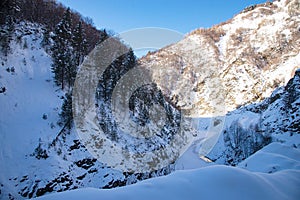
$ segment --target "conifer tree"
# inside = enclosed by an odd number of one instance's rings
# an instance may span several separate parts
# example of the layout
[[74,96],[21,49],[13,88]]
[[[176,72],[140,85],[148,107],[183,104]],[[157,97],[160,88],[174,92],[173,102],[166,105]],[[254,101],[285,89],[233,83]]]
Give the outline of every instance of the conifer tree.
[[19,0],[2,0],[0,4],[0,24],[6,24],[7,22],[8,17],[12,18],[11,19],[15,18],[15,16],[19,11],[20,13],[20,6],[19,8],[20,2]]
[[75,63],[77,66],[81,64],[83,61],[84,56],[87,54],[87,42],[85,38],[86,38],[83,27],[82,26],[82,22],[80,21],[75,28],[73,36],[73,45],[75,56]]
[[62,110],[60,114],[61,121],[64,122],[64,123],[67,127],[68,128],[70,129],[71,127],[71,123],[73,119],[72,106],[72,97],[71,92],[67,92],[69,93],[66,93],[64,101],[62,106]]
[[51,29],[47,26],[46,25],[46,29],[45,29],[43,34],[43,38],[41,42],[42,47],[44,47],[48,53],[49,48],[51,44],[50,39],[50,31]]
[[14,30],[14,21],[12,16],[7,16],[6,19],[4,29],[0,31],[0,40],[1,50],[5,57],[6,56],[7,56],[10,51],[10,43],[12,39],[12,37]]
[[62,91],[68,83],[69,88],[71,87],[73,80],[72,76],[74,76],[74,65],[72,51],[73,51],[72,46],[71,17],[71,13],[69,7],[64,14],[62,19],[58,24],[56,27],[53,38],[54,44],[51,49],[52,51],[52,55],[53,61],[52,70],[54,73],[54,78],[57,84],[57,85],[61,86]]

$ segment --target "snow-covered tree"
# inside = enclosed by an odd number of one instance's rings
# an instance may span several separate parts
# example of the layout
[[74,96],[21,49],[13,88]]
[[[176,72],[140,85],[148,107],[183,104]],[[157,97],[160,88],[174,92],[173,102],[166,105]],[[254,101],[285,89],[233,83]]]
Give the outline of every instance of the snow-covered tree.
[[6,19],[4,27],[0,32],[0,42],[1,50],[5,57],[6,56],[7,56],[10,50],[10,43],[12,39],[12,36],[14,32],[14,21],[12,16],[7,16]]
[[73,119],[72,108],[72,94],[73,93],[69,92],[67,93],[66,93],[64,101],[62,106],[62,110],[60,114],[61,122],[65,124],[70,130],[71,126],[71,123]]
[[50,34],[50,30],[52,30],[48,27],[47,26],[43,33],[43,38],[41,42],[42,47],[44,47],[48,53],[49,47],[50,49],[51,42],[50,37],[51,39]]
[[77,66],[81,64],[85,55],[87,54],[87,42],[85,38],[86,38],[83,27],[82,26],[82,22],[80,21],[75,28],[73,35],[73,41],[72,39],[73,45],[75,56],[75,63]]
[[77,69],[74,61],[73,51],[72,44],[72,38],[73,38],[71,30],[71,13],[69,7],[64,14],[62,19],[56,27],[53,38],[54,44],[51,49],[52,53],[53,62],[52,69],[54,73],[54,77],[57,85],[61,86],[62,90],[67,86],[71,88],[75,79]]

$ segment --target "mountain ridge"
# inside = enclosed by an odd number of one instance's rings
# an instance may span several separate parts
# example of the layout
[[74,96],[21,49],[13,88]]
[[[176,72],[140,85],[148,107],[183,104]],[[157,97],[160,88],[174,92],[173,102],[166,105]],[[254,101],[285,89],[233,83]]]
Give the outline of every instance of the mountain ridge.
[[[214,95],[206,87],[212,90],[215,89],[221,90],[221,97],[225,97],[225,110],[229,111],[241,105],[244,105],[250,102],[260,101],[271,94],[276,87],[284,85],[292,77],[295,70],[299,64],[299,50],[296,44],[298,44],[300,39],[299,32],[300,22],[297,13],[300,14],[297,9],[299,2],[295,0],[290,0],[286,1],[277,1],[271,2],[254,7],[246,12],[242,12],[229,21],[220,24],[208,29],[199,29],[192,32],[186,36],[183,40],[162,49],[156,52],[150,53],[140,59],[140,64],[146,68],[152,76],[155,81],[169,97],[173,103],[182,109],[186,109],[191,115],[198,116],[209,114],[213,109],[213,105],[209,109],[204,106],[209,106],[211,99],[206,100],[203,94]],[[212,88],[208,82],[217,79],[223,85],[217,88]],[[173,85],[164,85],[164,80],[173,80]],[[181,81],[177,81],[179,75]],[[158,69],[163,67],[163,71]]]

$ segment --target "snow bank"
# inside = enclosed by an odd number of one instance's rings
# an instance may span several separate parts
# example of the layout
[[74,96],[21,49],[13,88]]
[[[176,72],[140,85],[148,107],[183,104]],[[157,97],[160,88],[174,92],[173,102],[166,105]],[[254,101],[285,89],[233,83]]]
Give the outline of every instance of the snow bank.
[[133,185],[108,190],[104,190],[93,188],[88,188],[47,195],[37,199],[45,200],[64,199],[87,199],[91,200],[100,198],[109,200],[120,199],[142,199],[146,200],[161,199],[170,199],[174,200],[185,199],[211,199],[234,199],[265,200],[269,199],[276,200],[280,200],[289,199],[287,200],[299,199],[300,193],[299,187],[300,183],[300,150],[294,147],[279,143],[272,143],[245,160],[237,167],[232,167],[220,165],[214,165],[198,169],[188,170],[179,170],[167,176],[146,180]]
[[250,171],[270,173],[273,173],[277,171],[288,169],[295,169],[300,170],[300,149],[291,147],[283,144],[277,143],[271,143],[269,145],[257,152],[253,155],[244,161],[239,164],[239,167],[244,168]]
[[300,196],[300,191],[298,187],[300,184],[300,170],[291,170],[281,171],[273,174],[255,173],[238,168],[223,166],[212,166],[196,170],[184,171],[178,171],[168,176],[144,181],[134,185],[108,190],[104,190],[89,188],[47,195],[37,199],[45,200],[68,199],[106,199],[114,200],[112,199],[142,199],[146,200],[161,199],[171,199],[173,200],[182,199],[243,199],[247,200],[272,199],[272,200],[295,199]]

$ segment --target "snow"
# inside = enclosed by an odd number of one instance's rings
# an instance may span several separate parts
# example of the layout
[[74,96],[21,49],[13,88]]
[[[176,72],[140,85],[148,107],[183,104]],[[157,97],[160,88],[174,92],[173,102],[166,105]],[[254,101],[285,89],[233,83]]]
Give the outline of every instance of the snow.
[[[0,95],[0,103],[1,107],[0,120],[0,129],[1,137],[0,144],[1,148],[0,157],[0,167],[1,171],[0,178],[0,182],[6,182],[5,180],[11,179],[17,176],[22,176],[24,170],[34,171],[43,166],[34,165],[35,160],[28,156],[33,152],[40,137],[42,141],[49,140],[56,135],[52,134],[59,131],[59,127],[55,126],[58,118],[58,109],[61,103],[60,97],[61,94],[55,90],[57,89],[52,81],[52,74],[49,67],[51,64],[51,58],[40,46],[41,39],[39,35],[24,36],[22,41],[18,44],[15,40],[11,44],[12,53],[7,57],[7,61],[1,58],[2,62],[0,69],[0,84],[6,87],[6,92]],[[15,72],[8,72],[5,68],[11,68],[15,67]],[[28,48],[23,48],[23,42],[27,40]],[[47,115],[47,119],[43,119],[43,114]],[[22,32],[15,31],[17,35]],[[31,127],[29,124],[35,124]]]
[[[55,123],[58,117],[57,112],[57,106],[60,105],[59,93],[55,92],[56,88],[53,86],[52,77],[49,66],[51,65],[51,58],[44,52],[34,46],[31,37],[26,37],[28,44],[32,44],[26,49],[22,49],[19,44],[15,43],[11,45],[14,50],[9,56],[4,64],[0,69],[0,74],[6,75],[0,79],[2,85],[6,87],[6,91],[5,94],[0,96],[1,111],[0,120],[2,138],[0,142],[1,150],[1,161],[3,158],[2,156],[8,156],[12,159],[6,159],[6,162],[1,162],[1,169],[6,169],[10,170],[12,165],[9,161],[18,161],[19,155],[26,153],[32,153],[33,148],[32,144],[37,140],[37,135],[41,135],[41,137],[46,138],[51,137],[50,133],[57,131],[57,128],[51,129],[50,123]],[[6,70],[7,67],[15,67],[15,72],[10,74]],[[46,120],[42,119],[44,113],[48,116]],[[5,172],[6,176],[11,176],[11,173]],[[31,123],[35,124],[35,127],[27,125]],[[24,60],[26,60],[26,65],[24,64]],[[34,93],[39,90],[38,94]]]
[[220,60],[222,60],[223,61],[226,56],[225,53],[226,55],[226,47],[227,49],[226,44],[227,39],[228,41],[228,35],[225,35],[221,36],[219,41],[216,45],[218,48],[220,54],[220,58],[219,56]]
[[179,171],[167,176],[143,181],[134,185],[118,188],[108,190],[104,190],[89,188],[47,195],[37,199],[45,200],[64,199],[102,199],[108,199],[112,200],[117,199],[143,199],[147,200],[160,199],[173,199],[171,200],[194,199],[240,199],[251,200],[256,199],[258,200],[263,199],[281,200],[288,199],[298,199],[300,192],[298,187],[300,183],[300,177],[299,170],[288,170],[282,171],[272,174],[256,173],[237,168],[224,166],[212,166],[195,170]]
[[205,157],[199,157],[199,151],[196,150],[198,149],[196,143],[193,144],[193,145],[189,147],[183,155],[176,161],[175,166],[175,170],[187,170],[200,168],[212,165],[214,165],[215,164],[211,162],[207,162],[207,160],[205,160]]
[[274,142],[260,150],[250,157],[244,161],[239,164],[240,167],[251,171],[269,173],[274,173],[274,172],[283,170],[287,169],[291,169],[300,170],[300,149],[294,148],[291,147],[280,143]]

